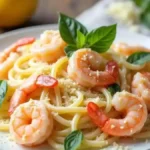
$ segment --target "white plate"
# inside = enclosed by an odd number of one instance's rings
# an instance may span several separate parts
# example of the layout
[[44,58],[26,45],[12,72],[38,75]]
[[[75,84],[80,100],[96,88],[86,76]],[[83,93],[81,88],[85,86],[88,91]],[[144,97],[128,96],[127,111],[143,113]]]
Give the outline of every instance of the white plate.
[[[0,36],[0,49],[2,50],[18,39],[22,37],[30,36],[39,37],[40,34],[45,30],[51,29],[55,29],[58,27],[55,25],[42,25],[44,26],[39,26],[27,28],[22,29],[6,33]],[[135,44],[139,44],[150,48],[150,38],[147,37],[142,35],[133,33],[126,31],[118,31],[116,41],[122,42],[126,42],[134,45]],[[0,150],[50,150],[50,148],[46,145],[38,146],[40,147],[28,148],[16,145],[14,142],[10,142],[6,133],[2,133],[1,131],[0,136]],[[147,150],[149,147],[150,149],[150,142],[133,142],[124,140],[122,143],[132,148],[130,149],[139,150]]]

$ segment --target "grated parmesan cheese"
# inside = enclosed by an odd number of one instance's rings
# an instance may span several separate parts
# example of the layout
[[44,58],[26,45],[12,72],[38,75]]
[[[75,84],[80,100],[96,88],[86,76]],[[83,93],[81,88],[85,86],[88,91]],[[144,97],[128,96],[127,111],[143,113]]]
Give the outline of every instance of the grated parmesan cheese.
[[117,20],[122,23],[124,23],[128,25],[138,24],[140,21],[140,13],[141,13],[139,8],[133,3],[135,2],[130,1],[126,0],[128,1],[118,1],[111,3],[111,4],[108,8],[108,14],[115,18]]

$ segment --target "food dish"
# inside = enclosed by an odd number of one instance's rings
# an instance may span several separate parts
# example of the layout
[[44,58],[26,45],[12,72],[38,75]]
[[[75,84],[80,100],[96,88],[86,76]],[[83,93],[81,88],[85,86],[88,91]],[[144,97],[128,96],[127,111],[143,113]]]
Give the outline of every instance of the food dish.
[[[77,99],[74,97],[75,93],[74,92],[80,92],[80,97],[83,94],[88,98],[92,99],[93,98],[89,96],[90,95],[98,97],[100,93],[100,96],[102,99],[103,97],[105,102],[105,98],[100,92],[94,92],[94,95],[90,90],[87,92],[87,88],[81,87],[67,77],[64,76],[67,74],[65,72],[61,74],[61,73],[60,69],[59,72],[58,72],[60,76],[59,79],[60,81],[59,82],[60,86],[59,84],[61,90],[66,88],[67,88],[66,91],[60,94],[67,92],[71,93],[68,91],[71,90],[75,88],[76,90],[73,92],[73,98],[75,98],[76,100],[75,102],[78,102]],[[60,121],[60,120],[66,118],[70,117],[70,114],[72,113],[69,113],[69,116],[65,116],[68,112],[67,112],[68,110],[73,111],[77,111],[72,109],[74,109],[72,106],[71,110],[67,108],[63,109],[64,110],[59,110],[59,106],[58,109],[56,112],[58,111],[58,113],[65,113],[65,115],[64,116],[62,115],[60,116],[54,113],[53,112],[54,117],[56,120],[62,122],[60,123],[64,125],[69,121],[67,120]],[[42,71],[40,70],[41,68],[39,67],[43,65],[45,67],[43,67],[47,75],[47,67],[49,71],[50,67],[46,64],[41,62],[38,63],[42,63],[40,65],[38,64],[38,68],[37,66],[35,71],[34,69],[34,74],[37,70],[37,72]],[[65,57],[66,58],[61,58],[56,64],[52,66],[52,70],[54,69],[54,71],[51,71],[54,73],[55,69],[55,68],[57,65],[58,62],[58,67],[60,62],[62,63],[65,59],[66,63],[68,59]],[[21,60],[28,55],[29,53],[28,52],[26,46],[24,51],[25,53],[27,52],[27,55],[25,54],[22,55],[15,63],[18,65],[17,62],[19,62],[18,60]],[[12,87],[19,86],[15,84],[21,84],[18,81],[18,76],[16,81],[15,79],[15,82],[12,82],[10,79],[10,85],[12,85]],[[89,121],[89,124],[94,125],[91,121],[91,120],[88,119],[87,115],[83,116],[83,121],[85,116],[85,119],[87,116],[87,120]],[[104,88],[102,92],[104,92],[110,96],[110,93],[105,89]],[[30,95],[31,97],[36,99],[37,96],[39,99],[39,95]],[[48,107],[52,107],[50,109],[54,111],[54,107],[53,107],[48,104],[47,103]],[[107,55],[102,57],[106,58],[104,59],[109,58],[109,53],[108,55],[106,54]],[[69,84],[74,84],[70,86],[75,86],[73,87],[69,87],[69,89],[68,89],[67,85],[71,85]],[[61,80],[65,80],[65,78],[67,78],[68,82],[64,81],[62,82]],[[46,34],[50,34],[52,32],[45,32],[44,35]],[[118,59],[118,57],[112,54],[111,55],[111,56],[115,56],[118,60],[120,60],[120,58]],[[99,100],[98,101],[100,101],[100,104],[105,105],[104,103]],[[83,125],[81,125],[83,129],[87,123]],[[29,75],[29,76],[33,73],[27,72]],[[27,67],[27,69],[25,64],[25,70],[30,68]],[[97,127],[96,130],[98,132],[100,131]],[[97,102],[96,98],[94,97],[93,100],[94,101],[96,100]],[[15,76],[12,74],[11,74],[11,77]],[[40,98],[43,100],[46,98]],[[80,109],[79,108],[78,115],[80,111]],[[58,137],[59,141],[61,138]],[[37,62],[33,64],[37,64],[38,62]],[[15,69],[17,69],[13,67],[13,69],[11,70]],[[100,144],[102,146],[100,142],[97,143]],[[31,60],[32,64],[34,63]],[[22,68],[23,67],[19,67],[17,68]],[[63,83],[67,83],[68,84],[63,84]],[[93,126],[94,129],[96,127],[94,126]],[[70,97],[69,95],[68,100]],[[63,67],[66,68],[66,66]],[[76,68],[74,67],[73,67],[74,69]],[[14,71],[10,72],[12,73]],[[16,74],[19,75],[19,74],[20,73]],[[57,94],[56,94],[57,96],[59,95]],[[88,97],[87,95],[85,94],[88,94]],[[46,97],[45,94],[44,97]],[[72,118],[69,119],[72,120]],[[58,129],[60,129],[59,126]],[[90,132],[93,133],[93,132],[94,131]],[[66,133],[69,134],[69,133],[70,132]],[[42,72],[43,74],[43,69]],[[75,117],[74,114],[73,116]],[[60,118],[63,117],[65,118]],[[56,128],[55,131],[57,130]],[[64,70],[66,70],[65,68]],[[82,84],[81,82],[80,84]],[[61,88],[62,85],[62,89]],[[79,91],[78,89],[79,87]],[[65,96],[64,94],[63,96]],[[53,99],[52,97],[51,99]],[[109,108],[108,106],[107,108]],[[77,116],[76,118],[78,118]],[[73,55],[74,57],[74,54]],[[71,57],[72,59],[72,56]],[[28,61],[27,62],[28,64]],[[24,72],[24,69],[23,70]],[[58,80],[58,77],[57,78]],[[45,93],[45,90],[44,91]],[[108,99],[109,101],[109,98]],[[85,101],[86,103],[86,100]],[[82,104],[81,105],[82,107]],[[78,111],[78,108],[77,109]],[[81,112],[82,114],[82,111]],[[83,112],[84,114],[84,111]],[[57,123],[56,124],[57,126]],[[89,133],[89,130],[88,131]]]

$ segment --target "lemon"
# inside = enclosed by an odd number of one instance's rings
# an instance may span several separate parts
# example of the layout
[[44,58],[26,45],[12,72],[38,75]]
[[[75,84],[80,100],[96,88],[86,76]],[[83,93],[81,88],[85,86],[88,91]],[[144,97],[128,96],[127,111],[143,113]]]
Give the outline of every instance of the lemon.
[[4,28],[17,26],[21,24],[22,24],[29,19],[35,10],[37,5],[37,0],[0,0],[0,27],[6,27]]

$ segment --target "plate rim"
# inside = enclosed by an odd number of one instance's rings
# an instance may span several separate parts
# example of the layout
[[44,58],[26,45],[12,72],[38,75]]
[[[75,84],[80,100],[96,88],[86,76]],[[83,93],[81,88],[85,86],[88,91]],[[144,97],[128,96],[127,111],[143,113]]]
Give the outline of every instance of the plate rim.
[[[0,34],[0,40],[4,38],[8,38],[7,37],[23,33],[28,32],[35,30],[41,29],[40,30],[44,29],[44,31],[47,27],[47,29],[51,27],[53,29],[58,29],[58,24],[56,23],[53,24],[45,24],[32,26],[26,27],[21,28],[10,31],[5,32]],[[128,29],[122,29],[118,28],[117,33],[120,32],[124,33],[125,34],[131,34],[135,36],[138,35],[136,36],[140,36],[144,38],[150,39],[150,37],[147,35],[143,35],[142,33],[138,33],[130,30]]]
[[22,28],[13,30],[11,31],[5,32],[1,34],[0,35],[0,40],[4,39],[2,38],[8,38],[6,37],[13,36],[14,35],[15,37],[15,35],[27,32],[31,32],[30,31],[41,29],[39,30],[45,29],[51,27],[54,29],[55,27],[57,30],[58,25],[56,24],[47,24],[43,25],[39,25],[27,27]]

